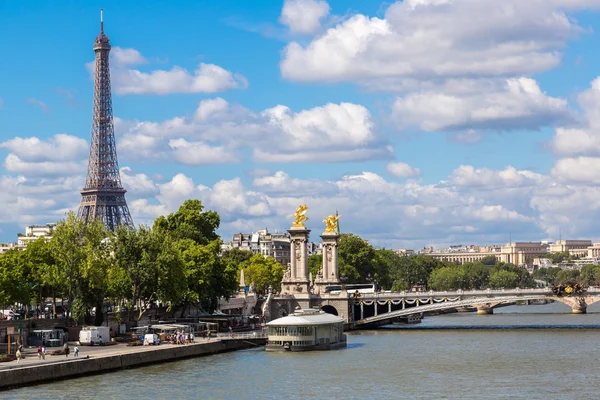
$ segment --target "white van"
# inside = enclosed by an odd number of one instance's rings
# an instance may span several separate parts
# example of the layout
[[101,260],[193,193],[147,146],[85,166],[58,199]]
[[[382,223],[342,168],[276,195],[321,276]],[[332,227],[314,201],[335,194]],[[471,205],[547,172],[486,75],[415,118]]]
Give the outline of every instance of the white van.
[[81,345],[102,345],[110,342],[110,331],[109,327],[105,326],[92,326],[82,328],[79,335],[79,341]]
[[16,313],[12,310],[0,310],[0,312],[4,318],[5,318],[8,320],[19,319],[19,314]]
[[145,334],[144,339],[144,345],[158,345],[161,343],[157,334]]

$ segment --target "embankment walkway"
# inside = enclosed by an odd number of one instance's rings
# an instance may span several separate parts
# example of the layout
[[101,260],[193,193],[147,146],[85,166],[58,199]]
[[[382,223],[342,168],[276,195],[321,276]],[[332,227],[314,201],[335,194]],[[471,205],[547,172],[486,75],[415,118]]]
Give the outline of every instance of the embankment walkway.
[[59,380],[141,366],[213,354],[257,347],[265,344],[266,338],[244,337],[242,338],[211,338],[210,340],[198,338],[195,343],[184,345],[163,344],[156,346],[128,346],[121,344],[106,346],[78,346],[80,350],[79,357],[73,357],[73,346],[70,346],[71,353],[68,358],[63,355],[52,356],[47,354],[45,360],[39,360],[36,354],[27,353],[27,357],[18,363],[15,361],[0,363],[0,390],[35,384],[48,381]]

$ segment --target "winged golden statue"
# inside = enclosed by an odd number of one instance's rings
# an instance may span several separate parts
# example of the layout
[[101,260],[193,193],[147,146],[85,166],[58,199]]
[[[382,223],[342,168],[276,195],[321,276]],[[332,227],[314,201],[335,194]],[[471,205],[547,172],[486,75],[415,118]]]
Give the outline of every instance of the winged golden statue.
[[337,230],[338,225],[338,221],[341,216],[339,215],[331,215],[327,217],[322,221],[326,224],[326,227],[325,232],[330,233],[335,233]]
[[305,228],[304,222],[308,220],[309,218],[305,215],[308,209],[307,205],[306,204],[298,206],[294,214],[295,220],[293,226],[294,227],[296,227]]

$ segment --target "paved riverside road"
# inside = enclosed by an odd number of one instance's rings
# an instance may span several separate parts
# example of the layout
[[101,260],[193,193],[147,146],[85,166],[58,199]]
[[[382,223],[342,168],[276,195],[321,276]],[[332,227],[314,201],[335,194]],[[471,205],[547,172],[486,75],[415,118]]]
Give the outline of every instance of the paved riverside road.
[[71,344],[69,345],[70,353],[68,357],[61,355],[51,356],[50,352],[63,349],[61,347],[47,348],[46,360],[39,360],[37,356],[37,347],[33,348],[26,348],[24,352],[25,356],[20,362],[14,361],[0,363],[0,371],[39,365],[70,362],[75,362],[80,359],[97,357],[132,353],[150,351],[170,346],[182,346],[199,345],[206,343],[220,342],[221,338],[214,337],[209,339],[196,338],[194,344],[178,345],[163,343],[157,346],[128,346],[124,343],[119,343],[115,345],[101,346],[79,346],[79,357],[74,357],[73,350],[75,346]]

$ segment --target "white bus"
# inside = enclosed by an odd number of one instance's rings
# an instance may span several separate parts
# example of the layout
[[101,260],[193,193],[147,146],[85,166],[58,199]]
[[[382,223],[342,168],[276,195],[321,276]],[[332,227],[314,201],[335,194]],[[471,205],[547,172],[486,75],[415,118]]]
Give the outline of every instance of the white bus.
[[[346,284],[345,286],[348,293],[356,293],[357,291],[362,294],[372,294],[377,293],[378,289],[376,284]],[[325,287],[325,293],[337,294],[341,293],[342,285],[330,285]]]

